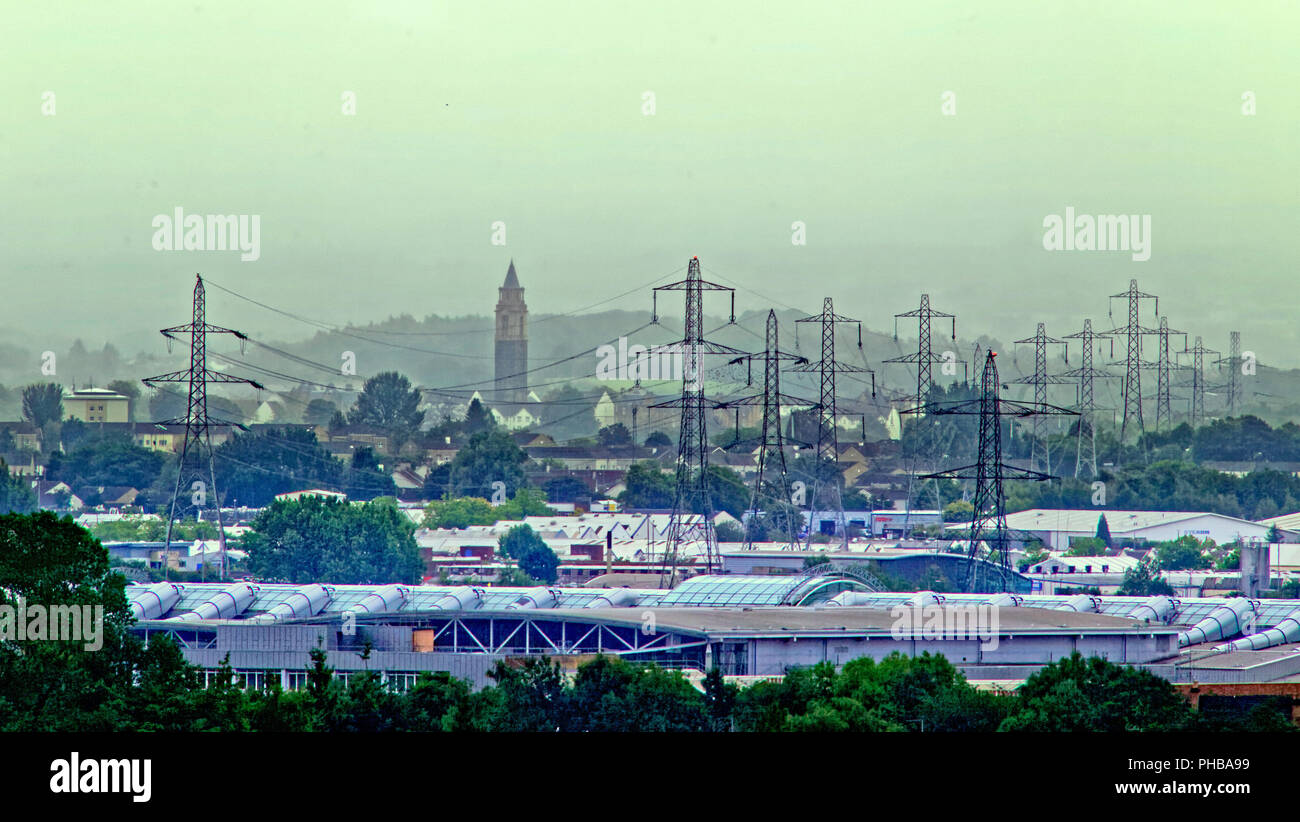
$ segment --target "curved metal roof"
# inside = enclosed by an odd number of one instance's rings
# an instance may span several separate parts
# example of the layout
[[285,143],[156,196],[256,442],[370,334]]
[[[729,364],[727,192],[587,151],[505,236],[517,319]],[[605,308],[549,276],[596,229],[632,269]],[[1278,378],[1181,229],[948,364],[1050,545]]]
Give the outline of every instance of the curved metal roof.
[[846,590],[869,591],[867,585],[852,576],[831,572],[823,574],[809,574],[794,576],[747,576],[743,575],[701,576],[686,580],[664,595],[656,604],[661,607],[692,606],[806,605],[822,601]]

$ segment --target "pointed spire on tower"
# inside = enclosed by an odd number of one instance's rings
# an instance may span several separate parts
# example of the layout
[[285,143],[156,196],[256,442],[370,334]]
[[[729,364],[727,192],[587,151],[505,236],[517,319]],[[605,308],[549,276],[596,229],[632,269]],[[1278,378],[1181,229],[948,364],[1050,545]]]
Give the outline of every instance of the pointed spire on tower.
[[520,288],[513,260],[511,259],[505,281],[503,285],[504,288]]

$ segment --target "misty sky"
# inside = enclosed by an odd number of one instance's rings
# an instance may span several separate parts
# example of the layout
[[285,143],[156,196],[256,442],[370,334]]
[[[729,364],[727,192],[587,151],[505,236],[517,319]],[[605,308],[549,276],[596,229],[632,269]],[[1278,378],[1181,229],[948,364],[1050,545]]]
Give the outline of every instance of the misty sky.
[[[781,305],[816,310],[828,294],[840,310],[884,331],[927,290],[938,308],[957,313],[959,334],[1023,338],[1042,320],[1055,335],[1078,330],[1085,315],[1106,328],[1107,297],[1136,277],[1176,326],[1226,350],[1229,328],[1266,364],[1300,366],[1300,334],[1290,309],[1300,248],[1296,221],[1300,76],[1295,3],[974,3],[855,3],[653,2],[630,11],[621,3],[372,2],[14,3],[0,19],[0,341],[40,349],[79,335],[93,346],[110,337],[127,353],[161,345],[156,329],[187,320],[194,272],[265,302],[331,322],[365,322],[395,315],[490,313],[509,258],[514,257],[533,313],[570,311],[651,281],[699,255],[708,274],[739,284],[741,309]],[[261,215],[261,259],[242,263],[237,252],[155,252],[151,220],[179,206],[188,212]],[[1151,214],[1152,258],[1135,263],[1126,252],[1045,252],[1043,218],[1068,206],[1083,214]],[[284,340],[306,337],[314,330],[212,292],[209,321]],[[646,292],[601,307],[649,310]],[[492,246],[492,222],[506,222],[507,246]],[[806,223],[807,246],[791,245],[792,222]],[[356,116],[341,114],[344,91],[356,93]],[[956,117],[940,112],[945,91],[956,94]],[[1242,116],[1245,91],[1254,92],[1258,114]],[[56,115],[41,114],[46,91],[55,93]],[[646,90],[655,93],[655,115],[641,113]]]

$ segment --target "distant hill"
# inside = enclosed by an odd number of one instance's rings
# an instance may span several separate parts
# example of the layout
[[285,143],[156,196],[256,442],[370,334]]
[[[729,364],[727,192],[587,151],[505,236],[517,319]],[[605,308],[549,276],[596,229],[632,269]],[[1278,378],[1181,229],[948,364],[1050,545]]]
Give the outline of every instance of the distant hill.
[[[430,317],[418,320],[408,315],[336,331],[321,331],[309,338],[263,342],[270,347],[250,345],[242,355],[237,342],[226,336],[210,342],[210,366],[251,377],[284,392],[296,386],[291,378],[357,391],[368,375],[396,369],[422,388],[446,388],[456,393],[490,389],[493,377],[493,320],[490,316]],[[626,336],[629,344],[652,345],[677,341],[683,333],[679,302],[664,301],[659,324],[652,324],[649,311],[610,310],[579,315],[531,315],[529,330],[529,384],[542,398],[576,380],[593,379],[598,362],[594,348]],[[183,343],[168,356],[161,345],[157,354],[126,358],[110,343],[97,346],[77,342],[66,351],[57,352],[57,376],[50,378],[39,373],[42,353],[11,337],[0,342],[0,417],[18,417],[17,387],[37,381],[104,385],[114,379],[134,379],[186,367]],[[836,326],[836,355],[839,362],[874,369],[880,401],[915,393],[915,368],[906,364],[883,364],[883,360],[916,351],[915,322],[899,325],[899,338],[864,328],[860,350],[856,325]],[[974,358],[992,347],[1000,352],[1000,377],[1009,385],[1007,396],[1030,397],[1032,388],[1012,383],[1033,370],[1032,345],[1009,346],[997,337],[947,339],[943,325],[936,321],[932,339],[935,352],[953,351],[956,375],[945,375],[936,363],[933,375],[941,382],[979,377],[980,364]],[[1274,424],[1300,419],[1300,371],[1270,369],[1266,360],[1244,381],[1238,413],[1253,413]],[[766,311],[750,311],[729,324],[726,317],[706,316],[707,338],[741,350],[759,352],[764,346]],[[798,311],[778,311],[781,350],[817,360],[820,355],[820,327],[815,323],[797,323]],[[709,381],[733,384],[732,396],[761,391],[761,364],[752,369],[753,386],[746,387],[747,368],[709,356]],[[1207,412],[1215,417],[1225,414],[1227,373],[1211,368],[1207,377]],[[840,375],[837,395],[869,400],[871,374]],[[783,391],[815,400],[818,389],[816,375],[782,374]],[[1097,381],[1098,402],[1120,404],[1120,379]],[[1069,364],[1062,361],[1058,345],[1049,355],[1049,373],[1079,366],[1078,345],[1071,345]],[[1175,371],[1174,413],[1186,413],[1190,389],[1179,385],[1190,377]],[[1075,402],[1071,385],[1053,386],[1048,400],[1065,406]],[[1143,376],[1144,398],[1155,398],[1155,373],[1147,370]],[[349,351],[355,362],[356,375],[345,375],[340,370]],[[655,393],[674,393],[675,386],[667,382],[645,386]],[[1096,356],[1098,366],[1110,359],[1108,343]],[[1123,353],[1118,340],[1115,355]]]

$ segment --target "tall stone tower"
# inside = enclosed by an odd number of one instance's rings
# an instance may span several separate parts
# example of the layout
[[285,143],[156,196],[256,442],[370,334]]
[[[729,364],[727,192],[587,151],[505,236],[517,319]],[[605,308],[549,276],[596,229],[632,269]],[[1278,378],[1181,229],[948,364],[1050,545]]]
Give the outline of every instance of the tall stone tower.
[[528,368],[527,339],[527,307],[524,300],[524,290],[520,285],[512,259],[503,286],[499,288],[499,297],[495,312],[496,321],[495,336],[495,401],[509,403],[521,403],[527,401],[528,383],[526,372]]

